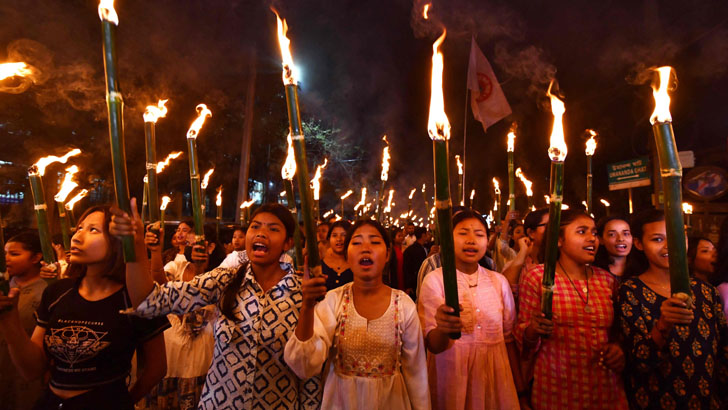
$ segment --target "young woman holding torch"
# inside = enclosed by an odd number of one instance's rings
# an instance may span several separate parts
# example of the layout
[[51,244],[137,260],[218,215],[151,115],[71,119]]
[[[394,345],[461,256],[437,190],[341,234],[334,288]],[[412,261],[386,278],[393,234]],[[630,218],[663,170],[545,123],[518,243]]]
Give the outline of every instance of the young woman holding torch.
[[522,356],[535,360],[531,405],[533,409],[627,409],[627,401],[619,376],[624,366],[624,355],[613,334],[614,309],[613,300],[615,278],[605,270],[591,266],[599,243],[593,219],[584,212],[576,210],[562,211],[558,240],[558,252],[553,299],[553,320],[548,320],[541,310],[541,294],[543,265],[539,265],[526,274],[520,286],[518,324],[514,331],[516,339],[522,348]]
[[[92,207],[81,216],[71,242],[71,263],[68,269],[69,278],[56,281],[45,289],[36,313],[37,326],[30,337],[23,329],[18,312],[19,289],[12,289],[9,296],[0,296],[0,309],[11,306],[11,311],[0,314],[0,334],[7,342],[12,360],[26,380],[35,380],[50,372],[50,384],[36,405],[36,409],[116,409],[133,410],[135,402],[142,398],[164,375],[166,368],[162,331],[170,325],[165,318],[145,320],[118,313],[130,307],[131,303],[124,284],[125,268],[120,240],[109,234],[110,209],[106,207]],[[127,386],[133,354],[136,350],[140,359],[136,383],[132,386]],[[128,270],[135,264],[126,264]]]
[[[290,265],[278,262],[281,255],[292,247],[295,222],[287,208],[278,204],[263,204],[254,211],[247,233],[245,244],[248,261],[237,269],[218,268],[196,276],[189,281],[170,281],[156,286],[146,264],[137,264],[127,271],[127,284],[136,316],[155,317],[170,314],[185,314],[210,305],[216,305],[220,313],[214,324],[215,345],[212,364],[209,368],[198,409],[242,408],[319,408],[319,382],[316,378],[301,380],[283,362],[283,345],[293,333],[302,301],[301,280]],[[138,213],[134,212],[133,218],[119,210],[112,221],[112,231],[117,235],[133,235],[139,255],[144,255],[144,232]]]
[[618,289],[618,303],[626,356],[625,385],[632,408],[638,409],[645,408],[725,408],[726,394],[719,381],[725,374],[728,363],[728,328],[718,291],[708,283],[694,277],[690,280],[692,308],[681,298],[671,293],[665,213],[655,210],[647,210],[635,216],[631,225],[634,236],[634,248],[629,257],[624,281]]
[[347,236],[344,248],[353,273],[353,282],[327,292],[326,276],[303,279],[303,302],[295,335],[290,338],[285,348],[285,361],[302,378],[320,374],[323,365],[326,376],[322,405],[322,409],[430,409],[430,399],[425,361],[426,354],[415,304],[404,292],[393,289],[383,283],[383,272],[388,259],[390,241],[386,230],[377,221],[362,219],[355,224]]
[[[485,253],[488,242],[486,224],[481,215],[468,209],[457,212],[453,217],[455,253],[458,292],[461,309],[460,317],[450,315],[451,308],[445,304],[445,296],[442,269],[438,268],[423,279],[418,301],[418,309],[427,347],[431,354],[427,357],[433,407],[437,409],[519,409],[519,400],[517,392],[527,390],[521,381],[517,349],[513,340],[512,331],[516,316],[516,308],[508,281],[502,274],[482,268],[478,263]],[[461,338],[453,341],[447,337],[452,332],[462,332]]]

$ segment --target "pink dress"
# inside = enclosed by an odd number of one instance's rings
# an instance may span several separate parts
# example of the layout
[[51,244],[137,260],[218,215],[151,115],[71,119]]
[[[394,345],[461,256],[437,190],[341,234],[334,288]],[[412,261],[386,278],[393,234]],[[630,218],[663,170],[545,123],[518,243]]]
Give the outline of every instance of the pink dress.
[[[609,335],[614,317],[613,301],[614,277],[605,270],[593,267],[593,275],[588,282],[584,280],[574,280],[575,287],[579,290],[579,295],[567,278],[557,274],[555,280],[553,301],[554,331],[548,339],[541,339],[535,350],[529,353],[535,354],[534,381],[531,397],[532,409],[627,409],[627,403],[625,394],[619,375],[598,365],[598,353],[609,341]],[[522,346],[524,332],[535,312],[540,312],[541,284],[543,273],[543,265],[539,265],[527,273],[520,287],[518,323],[514,331],[516,338]],[[588,289],[588,310],[583,298]]]
[[[506,278],[501,274],[479,267],[478,271],[471,275],[457,271],[459,300],[463,308],[461,315],[464,327],[461,338],[453,342],[447,350],[436,355],[428,352],[427,362],[433,409],[519,409],[519,403],[505,343],[513,340],[512,331],[516,316],[515,305],[510,287]],[[438,307],[445,303],[442,269],[438,268],[424,278],[418,302],[418,311],[425,336],[436,327],[435,314]]]
[[722,300],[725,315],[728,319],[728,282],[725,282],[718,285],[717,288]]

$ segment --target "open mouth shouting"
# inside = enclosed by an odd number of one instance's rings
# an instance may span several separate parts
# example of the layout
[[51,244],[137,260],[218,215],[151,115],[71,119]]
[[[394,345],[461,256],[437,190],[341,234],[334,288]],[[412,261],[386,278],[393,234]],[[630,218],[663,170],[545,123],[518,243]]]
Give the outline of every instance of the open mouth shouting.
[[469,257],[473,257],[473,258],[478,256],[478,248],[474,247],[464,247],[462,251],[465,256]]
[[367,256],[364,256],[360,258],[358,263],[361,268],[365,269],[369,269],[374,266],[374,260]]
[[263,257],[268,253],[269,249],[267,245],[263,242],[258,240],[258,241],[253,242],[252,246],[253,256],[259,257]]

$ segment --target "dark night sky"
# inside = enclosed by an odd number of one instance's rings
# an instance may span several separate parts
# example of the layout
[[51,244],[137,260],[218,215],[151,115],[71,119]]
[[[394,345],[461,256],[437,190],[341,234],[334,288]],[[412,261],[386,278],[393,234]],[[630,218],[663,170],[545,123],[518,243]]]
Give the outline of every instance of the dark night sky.
[[[555,75],[566,104],[567,156],[565,202],[577,205],[585,196],[584,128],[594,128],[601,134],[595,160],[595,196],[620,201],[623,193],[607,192],[606,164],[647,154],[652,96],[647,84],[638,84],[639,73],[653,65],[674,65],[680,84],[673,97],[672,111],[679,150],[694,149],[698,165],[725,165],[725,105],[718,99],[728,94],[728,4],[720,1],[604,1],[598,2],[523,0],[500,2],[477,0],[435,0],[428,22],[420,19],[422,0],[316,1],[233,1],[117,0],[120,79],[127,107],[125,111],[130,177],[141,182],[143,149],[142,108],[160,97],[170,98],[168,117],[158,124],[159,155],[184,148],[184,136],[198,102],[206,102],[213,113],[200,138],[201,168],[206,169],[212,162],[228,171],[216,174],[210,186],[225,185],[227,193],[235,191],[250,50],[255,49],[257,71],[253,161],[250,176],[279,182],[287,122],[281,84],[274,15],[267,8],[273,3],[288,21],[294,59],[303,71],[301,101],[305,116],[341,130],[340,141],[362,145],[365,153],[361,178],[341,179],[334,163],[330,176],[324,173],[323,208],[339,203],[326,199],[369,180],[371,190],[378,186],[382,134],[388,134],[392,147],[391,180],[403,205],[410,187],[432,182],[431,147],[426,130],[429,90],[431,44],[444,26],[449,30],[444,46],[446,110],[452,125],[451,154],[462,153],[465,81],[471,34],[492,64],[515,114],[485,132],[468,111],[468,147],[467,190],[478,189],[477,208],[492,205],[490,179],[496,175],[506,185],[505,135],[512,119],[519,123],[515,161],[534,182],[538,205],[547,188],[549,163],[546,152],[552,119],[545,94],[549,79]],[[69,144],[84,148],[83,168],[102,174],[109,171],[99,23],[95,0],[4,0],[0,5],[0,62],[20,54],[43,70],[43,81],[22,94],[0,94],[0,159],[30,164],[41,155],[62,153]],[[186,189],[186,159],[170,168],[165,189]]]

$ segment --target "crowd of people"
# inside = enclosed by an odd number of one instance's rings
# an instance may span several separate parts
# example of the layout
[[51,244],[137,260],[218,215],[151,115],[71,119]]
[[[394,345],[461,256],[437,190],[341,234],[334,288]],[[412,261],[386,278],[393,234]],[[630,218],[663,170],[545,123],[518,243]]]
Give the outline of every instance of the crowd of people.
[[[179,221],[168,249],[163,249],[165,233],[144,224],[134,209],[132,216],[109,206],[90,207],[79,219],[68,254],[59,249],[60,263],[44,265],[38,235],[31,230],[9,238],[5,247],[11,291],[0,299],[0,409],[468,409],[716,409],[728,407],[728,308],[728,221],[717,245],[703,237],[689,238],[687,255],[691,272],[692,306],[671,294],[664,212],[649,208],[629,217],[609,216],[597,222],[585,212],[573,209],[561,212],[552,317],[542,314],[541,301],[545,233],[549,217],[547,209],[532,210],[523,218],[511,211],[500,226],[491,227],[477,211],[459,206],[453,209],[453,234],[460,316],[446,305],[437,231],[409,223],[404,228],[386,227],[372,219],[320,221],[316,238],[307,238],[306,252],[319,252],[323,275],[310,275],[304,263],[296,270],[293,236],[298,224],[287,208],[278,204],[262,204],[254,211],[248,226],[222,230],[219,239],[213,225],[205,228],[206,244],[197,244],[192,222]],[[120,236],[132,235],[138,260],[124,263]]]

